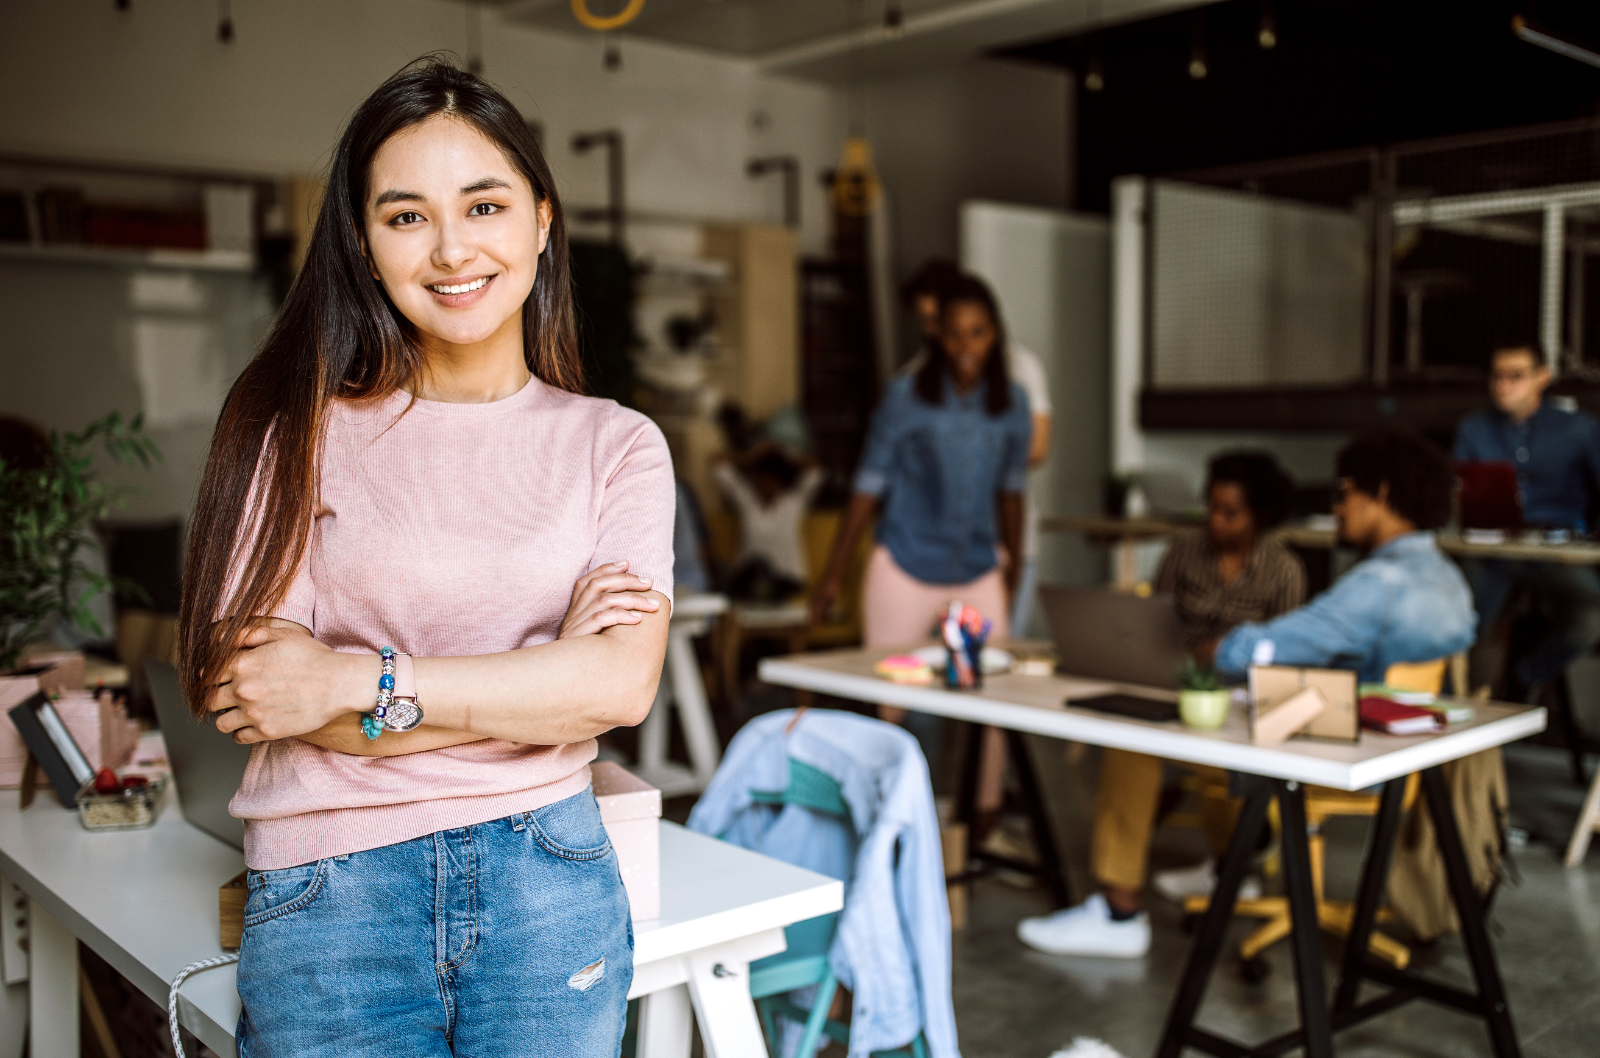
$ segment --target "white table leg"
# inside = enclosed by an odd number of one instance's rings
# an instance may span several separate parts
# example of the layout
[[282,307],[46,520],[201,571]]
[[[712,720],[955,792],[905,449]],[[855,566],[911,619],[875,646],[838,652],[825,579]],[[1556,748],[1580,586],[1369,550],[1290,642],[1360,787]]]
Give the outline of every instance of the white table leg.
[[696,778],[703,789],[710,781],[719,763],[720,750],[700,669],[691,640],[692,635],[703,629],[703,622],[695,622],[693,627],[675,624],[670,627],[667,651],[667,667],[671,678],[674,700]]
[[[667,760],[670,710],[673,698],[673,680],[664,677],[658,684],[658,688],[652,708],[639,728],[638,769],[647,774],[658,771]],[[672,633],[669,629],[669,652],[667,664],[670,676],[671,662],[670,647]]]
[[730,952],[711,949],[688,956],[690,971],[688,985],[707,1058],[755,1058],[766,1054],[765,1044],[749,988],[748,963],[734,960]]
[[1565,859],[1565,866],[1572,867],[1579,865],[1584,859],[1594,832],[1600,825],[1600,771],[1598,769],[1587,795],[1577,823],[1571,836]]
[[80,1058],[77,939],[38,903],[32,902],[29,916],[30,950],[29,1040],[31,1058]]
[[681,984],[652,993],[641,998],[637,1040],[636,1058],[688,1058],[691,1049],[693,1009],[687,985]]

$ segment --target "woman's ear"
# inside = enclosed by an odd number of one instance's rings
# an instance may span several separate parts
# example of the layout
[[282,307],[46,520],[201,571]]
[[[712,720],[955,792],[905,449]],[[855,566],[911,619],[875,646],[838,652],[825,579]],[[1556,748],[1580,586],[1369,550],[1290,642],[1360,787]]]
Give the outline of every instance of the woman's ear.
[[553,218],[553,208],[549,197],[539,201],[536,208],[538,223],[537,250],[535,254],[542,254],[548,243],[549,233]]
[[353,232],[360,248],[363,258],[368,266],[369,272],[374,280],[382,286],[382,278],[374,263],[366,237],[359,223],[355,223],[353,227]]

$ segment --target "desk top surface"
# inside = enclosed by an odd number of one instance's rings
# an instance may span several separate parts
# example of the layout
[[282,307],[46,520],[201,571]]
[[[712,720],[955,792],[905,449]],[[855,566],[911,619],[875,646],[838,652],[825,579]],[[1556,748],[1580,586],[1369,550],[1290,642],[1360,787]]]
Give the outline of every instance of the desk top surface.
[[1147,722],[1070,706],[1066,703],[1121,690],[1174,699],[1176,692],[1063,676],[1040,677],[1006,674],[986,677],[982,690],[952,691],[942,687],[897,685],[872,674],[879,659],[909,648],[850,650],[765,659],[759,668],[762,680],[862,701],[880,703],[1062,739],[1141,752],[1175,760],[1349,790],[1360,789],[1534,734],[1546,726],[1545,709],[1474,701],[1475,719],[1429,735],[1395,736],[1364,730],[1354,744],[1298,738],[1276,748],[1251,745],[1244,708],[1235,705],[1225,726],[1217,731],[1194,731],[1177,722]]
[[[153,827],[135,831],[89,832],[46,791],[26,811],[18,809],[14,791],[0,791],[0,870],[164,1009],[170,980],[189,963],[221,954],[218,933],[218,887],[244,869],[242,853],[186,823],[172,793]],[[671,958],[843,908],[841,882],[687,830],[673,823],[661,824],[662,916],[659,920],[635,923],[635,966]],[[198,973],[183,984],[179,1020],[218,1054],[234,1054],[232,1038],[241,1011],[233,965]]]

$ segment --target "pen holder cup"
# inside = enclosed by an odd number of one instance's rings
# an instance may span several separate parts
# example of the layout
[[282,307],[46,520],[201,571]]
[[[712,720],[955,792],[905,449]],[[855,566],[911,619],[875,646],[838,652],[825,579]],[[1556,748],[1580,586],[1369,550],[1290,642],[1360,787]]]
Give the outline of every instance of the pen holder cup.
[[946,646],[945,671],[945,686],[950,689],[980,689],[983,685],[983,674],[981,662],[981,655],[986,640],[978,640],[968,644],[958,653],[955,648]]

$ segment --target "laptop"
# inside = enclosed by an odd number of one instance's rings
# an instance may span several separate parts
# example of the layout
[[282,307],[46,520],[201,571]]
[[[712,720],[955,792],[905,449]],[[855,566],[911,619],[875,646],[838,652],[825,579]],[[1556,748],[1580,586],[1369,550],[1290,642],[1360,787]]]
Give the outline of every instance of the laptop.
[[1147,508],[1152,515],[1165,518],[1188,519],[1203,511],[1203,505],[1187,478],[1179,472],[1163,470],[1146,470],[1138,472],[1135,476],[1136,483],[1144,496]]
[[1455,463],[1455,470],[1460,483],[1459,502],[1460,525],[1464,529],[1518,531],[1523,527],[1524,521],[1515,468],[1510,461],[1464,461]]
[[158,721],[186,821],[240,850],[245,842],[243,821],[228,814],[228,805],[240,785],[251,748],[234,742],[228,735],[218,732],[211,723],[196,721],[185,702],[174,666],[147,656],[144,661]]
[[[1138,596],[1109,590],[1040,586],[1039,593],[1061,661],[1060,670],[1068,675],[1166,689],[1177,688],[1177,677],[1190,656],[1182,641],[1178,619],[1171,595]],[[1166,711],[1175,713],[1175,708],[1169,700]]]

